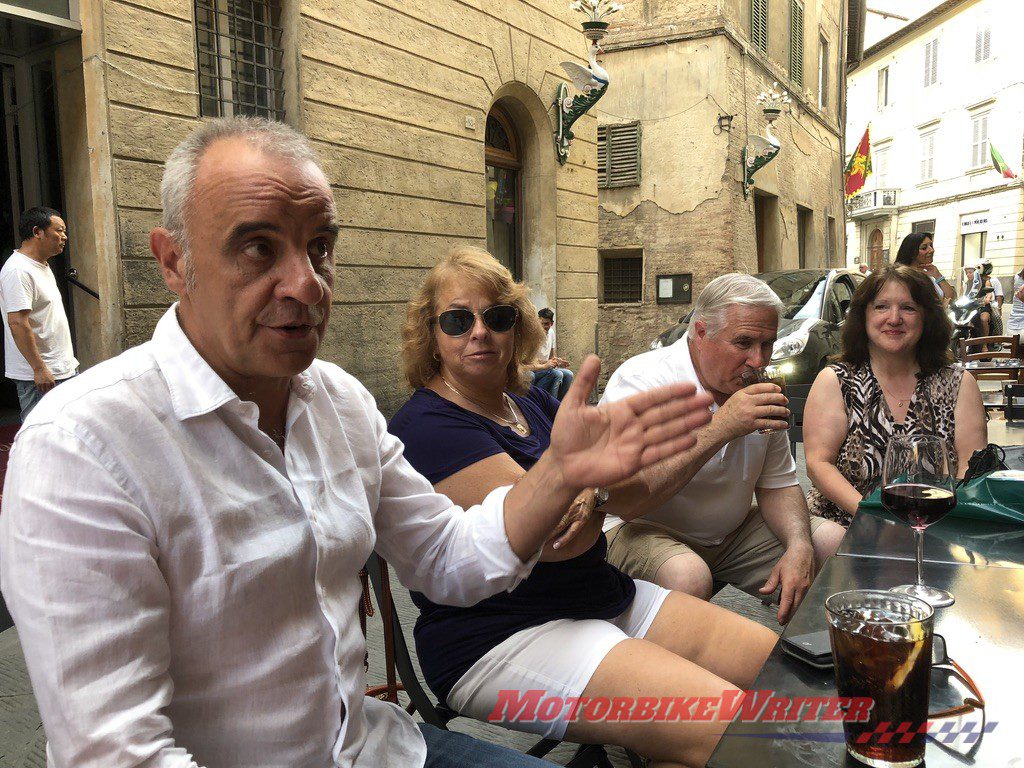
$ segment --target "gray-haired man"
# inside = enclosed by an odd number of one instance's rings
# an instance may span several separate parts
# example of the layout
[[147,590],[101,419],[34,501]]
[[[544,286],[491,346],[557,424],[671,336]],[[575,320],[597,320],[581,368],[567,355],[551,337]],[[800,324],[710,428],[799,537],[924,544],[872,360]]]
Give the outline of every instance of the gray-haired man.
[[176,149],[166,163],[163,185],[164,225],[151,232],[151,247],[167,284],[181,299],[158,322],[153,340],[93,368],[53,392],[30,414],[12,449],[0,520],[0,581],[17,626],[48,739],[49,765],[62,767],[259,768],[373,768],[377,766],[522,768],[545,765],[536,758],[416,723],[400,708],[365,696],[364,641],[355,615],[360,597],[358,571],[373,549],[385,556],[406,585],[437,602],[469,606],[525,577],[570,503],[586,487],[603,485],[695,443],[690,430],[707,422],[707,399],[684,384],[597,409],[585,405],[600,366],[590,357],[557,414],[548,451],[513,488],[498,488],[465,514],[412,469],[365,387],[337,366],[315,359],[331,310],[337,219],[331,188],[307,141],[285,125],[257,120],[207,121]]
[[[789,449],[787,400],[777,385],[764,383],[743,387],[742,374],[767,365],[772,355],[782,303],[765,283],[751,276],[735,273],[716,277],[700,294],[685,339],[627,360],[610,378],[601,402],[609,402],[671,382],[688,381],[714,397],[712,422],[700,432],[696,447],[612,489],[604,528],[609,538],[609,560],[633,577],[706,598],[710,596],[714,582],[727,582],[753,594],[767,595],[779,590],[779,622],[786,623],[810,585],[817,565],[834,552],[845,531],[841,526],[809,514]],[[776,430],[767,436],[760,429]]]

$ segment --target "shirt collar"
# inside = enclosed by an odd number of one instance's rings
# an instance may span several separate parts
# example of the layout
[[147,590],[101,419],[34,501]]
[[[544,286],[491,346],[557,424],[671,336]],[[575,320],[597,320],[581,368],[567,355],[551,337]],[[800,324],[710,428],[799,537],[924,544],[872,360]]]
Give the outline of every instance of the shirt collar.
[[[174,413],[180,421],[209,413],[230,403],[239,404],[243,402],[198,352],[183,331],[177,316],[177,301],[168,310],[157,323],[152,339],[155,359],[167,384]],[[291,381],[291,392],[307,404],[313,399],[315,388],[313,379],[308,370],[294,376]]]
[[688,335],[685,335],[670,347],[672,351],[671,359],[679,380],[694,383],[698,395],[706,391],[697,374],[692,358]]

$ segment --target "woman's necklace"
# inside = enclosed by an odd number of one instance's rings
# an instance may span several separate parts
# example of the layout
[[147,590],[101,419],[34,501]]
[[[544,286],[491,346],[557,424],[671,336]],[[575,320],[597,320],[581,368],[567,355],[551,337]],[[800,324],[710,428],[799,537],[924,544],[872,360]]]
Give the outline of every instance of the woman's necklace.
[[916,386],[914,391],[907,396],[897,396],[887,390],[876,377],[880,387],[884,394],[888,395],[889,397],[897,400],[897,407],[901,408],[912,399],[913,396],[916,391]]
[[520,421],[517,415],[510,398],[507,393],[502,392],[504,402],[508,410],[512,417],[511,419],[492,413],[485,405],[474,399],[466,395],[454,387],[444,376],[439,374],[443,382],[450,390],[464,399],[473,403],[485,411],[486,415],[504,424],[512,429],[520,435],[526,437],[529,433],[528,427]]

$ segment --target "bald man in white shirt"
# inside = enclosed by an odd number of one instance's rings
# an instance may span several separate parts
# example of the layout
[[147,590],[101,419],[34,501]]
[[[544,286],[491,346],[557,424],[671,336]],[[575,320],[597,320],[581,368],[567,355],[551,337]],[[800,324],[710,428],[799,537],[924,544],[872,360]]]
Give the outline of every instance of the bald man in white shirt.
[[610,407],[589,408],[584,401],[600,366],[588,359],[556,419],[549,450],[516,486],[496,489],[478,506],[462,512],[410,467],[366,388],[336,365],[314,359],[328,326],[338,225],[330,186],[305,138],[282,124],[252,119],[206,121],[170,155],[163,178],[164,225],[151,233],[151,247],[168,286],[180,299],[159,321],[152,340],[88,371],[49,395],[29,417],[13,447],[0,520],[0,583],[17,625],[48,741],[48,763],[55,768],[256,768],[540,766],[537,759],[414,722],[400,707],[365,697],[364,642],[357,618],[360,568],[374,549],[390,562],[404,584],[441,603],[469,605],[515,584],[529,572],[571,501],[586,487],[608,484],[694,444],[690,432],[707,421],[707,401],[686,384],[668,387]]

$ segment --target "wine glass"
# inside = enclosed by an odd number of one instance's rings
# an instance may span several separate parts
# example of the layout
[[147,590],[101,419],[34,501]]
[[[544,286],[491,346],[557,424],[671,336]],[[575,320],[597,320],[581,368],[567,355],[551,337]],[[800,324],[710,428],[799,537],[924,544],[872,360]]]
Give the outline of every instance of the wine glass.
[[935,607],[943,607],[953,604],[955,597],[947,591],[925,585],[922,580],[923,536],[925,528],[941,519],[956,506],[955,475],[946,442],[939,437],[928,435],[915,436],[894,436],[889,439],[884,460],[881,497],[884,508],[914,529],[916,538],[916,555],[917,577],[916,583],[894,587],[890,591],[918,598]]

